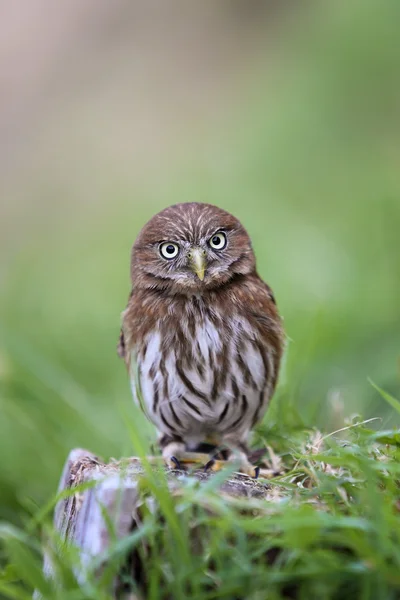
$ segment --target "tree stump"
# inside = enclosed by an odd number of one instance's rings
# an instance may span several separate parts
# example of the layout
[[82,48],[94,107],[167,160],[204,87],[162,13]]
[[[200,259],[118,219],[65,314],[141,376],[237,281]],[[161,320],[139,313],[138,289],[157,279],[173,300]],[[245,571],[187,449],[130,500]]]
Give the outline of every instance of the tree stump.
[[[62,496],[55,509],[54,525],[60,536],[60,545],[71,544],[79,550],[79,565],[75,574],[79,582],[85,581],[87,570],[95,562],[101,572],[101,557],[107,556],[107,550],[115,540],[121,540],[141,525],[137,517],[140,495],[139,485],[144,469],[139,458],[134,457],[117,461],[112,461],[107,464],[91,453],[82,449],[74,449],[70,453],[65,464],[59,485],[58,491]],[[235,473],[221,483],[220,492],[226,495],[261,499],[266,497],[269,486],[239,473]],[[169,490],[179,490],[185,471],[166,471]],[[52,578],[55,574],[50,553],[46,554],[44,564],[44,572],[47,577]],[[216,475],[199,470],[191,473],[191,477],[196,477],[201,483]],[[118,575],[112,585],[113,598],[121,598]],[[155,474],[166,469],[159,462],[150,467]],[[53,548],[52,552],[57,552],[57,548]],[[35,598],[41,598],[38,593]]]

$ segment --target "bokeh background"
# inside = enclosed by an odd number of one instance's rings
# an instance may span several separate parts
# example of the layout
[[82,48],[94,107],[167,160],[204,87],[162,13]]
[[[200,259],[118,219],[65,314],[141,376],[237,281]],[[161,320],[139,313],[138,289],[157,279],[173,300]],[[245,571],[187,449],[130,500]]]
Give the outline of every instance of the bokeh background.
[[65,456],[72,447],[83,446],[107,458],[131,453],[126,417],[142,428],[143,422],[132,406],[127,375],[115,352],[121,313],[129,292],[129,253],[138,230],[155,212],[172,203],[197,200],[214,203],[237,214],[253,238],[260,272],[274,289],[288,332],[288,349],[280,387],[263,431],[271,427],[317,426],[328,432],[343,425],[344,418],[360,412],[365,418],[379,416],[378,427],[388,427],[395,419],[368,379],[399,398],[400,373],[400,3],[383,1],[287,2],[271,1],[133,2],[129,0],[13,1],[2,4],[0,24],[0,203],[0,517],[17,522],[54,494]]

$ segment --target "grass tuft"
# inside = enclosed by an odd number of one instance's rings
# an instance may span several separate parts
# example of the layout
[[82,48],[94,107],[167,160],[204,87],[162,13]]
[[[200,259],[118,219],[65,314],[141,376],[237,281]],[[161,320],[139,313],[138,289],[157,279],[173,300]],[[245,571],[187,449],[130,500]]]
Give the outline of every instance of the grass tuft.
[[[121,589],[128,590],[138,598],[249,598],[328,598],[385,600],[396,597],[400,589],[400,562],[399,431],[378,432],[369,428],[371,420],[349,422],[340,431],[324,434],[314,429],[295,431],[286,444],[275,441],[268,447],[267,463],[278,475],[263,481],[267,487],[266,499],[229,497],[221,492],[221,485],[230,473],[219,473],[203,484],[189,476],[182,479],[179,491],[170,492],[162,475],[146,468],[140,486],[142,498],[139,527],[123,540],[114,540],[105,559],[107,566],[98,579],[94,577],[99,561],[92,565],[84,582],[77,580],[73,573],[77,558],[73,548],[67,548],[57,560],[57,585],[44,579],[41,570],[41,551],[32,526],[26,530],[4,526],[0,528],[7,562],[0,576],[0,590],[5,598],[28,598],[36,587],[45,599],[110,598],[111,582],[118,571],[121,575]],[[42,532],[44,540],[55,539],[46,519],[47,511],[41,511],[40,516],[32,521]]]

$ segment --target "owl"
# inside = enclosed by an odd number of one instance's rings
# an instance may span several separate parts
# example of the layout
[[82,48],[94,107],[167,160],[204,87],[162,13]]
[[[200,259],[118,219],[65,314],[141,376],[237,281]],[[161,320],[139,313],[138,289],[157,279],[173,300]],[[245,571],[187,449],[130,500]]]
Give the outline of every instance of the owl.
[[134,398],[157,429],[159,442],[164,459],[170,467],[179,467],[187,455],[197,449],[205,442],[224,449],[228,458],[238,459],[240,471],[256,476],[258,471],[248,460],[248,440],[252,429],[263,417],[276,386],[284,343],[284,332],[273,293],[257,274],[255,258],[249,235],[238,219],[224,210],[209,204],[192,202],[173,205],[156,214],[142,229],[133,246],[131,257],[132,289],[126,310],[122,314],[122,326],[118,350],[126,362]]

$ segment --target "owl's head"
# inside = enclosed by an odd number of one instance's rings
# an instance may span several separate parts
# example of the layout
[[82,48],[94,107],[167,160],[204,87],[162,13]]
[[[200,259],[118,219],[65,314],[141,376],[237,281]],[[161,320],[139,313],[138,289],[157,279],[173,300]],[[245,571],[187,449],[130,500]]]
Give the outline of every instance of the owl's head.
[[239,221],[229,213],[213,205],[198,203],[184,203],[170,206],[154,216],[142,229],[133,247],[131,266],[131,275],[134,286],[168,291],[175,293],[198,293],[206,289],[216,288],[239,276],[249,274],[255,270],[255,259],[249,236]]

